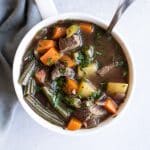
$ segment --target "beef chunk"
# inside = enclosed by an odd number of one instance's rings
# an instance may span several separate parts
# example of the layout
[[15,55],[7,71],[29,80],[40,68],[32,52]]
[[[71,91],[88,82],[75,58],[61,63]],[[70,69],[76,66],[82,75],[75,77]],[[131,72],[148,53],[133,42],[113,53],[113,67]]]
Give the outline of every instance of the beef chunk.
[[93,116],[94,115],[99,116],[103,115],[103,110],[102,112],[101,106],[96,105],[92,105],[94,106],[89,107],[89,109]]
[[90,108],[90,113],[91,111],[90,115],[91,114],[83,123],[83,124],[85,128],[92,128],[98,126],[100,123],[101,122],[108,117],[109,113],[103,108],[99,106],[94,105],[94,106]]
[[125,93],[114,93],[116,94],[112,94],[111,96],[118,105],[120,105],[123,101],[125,97]]
[[53,81],[54,80],[59,77],[63,76],[71,78],[74,78],[75,74],[74,70],[72,68],[66,67],[61,64],[57,64],[57,65],[51,73],[51,77]]
[[89,109],[87,107],[85,108],[81,108],[77,109],[74,113],[74,116],[80,120],[81,121],[85,121],[90,118],[91,113]]
[[113,64],[109,64],[111,65],[107,65],[98,70],[97,73],[102,77],[103,77],[108,73],[114,68],[115,68],[115,65]]
[[35,74],[35,78],[38,83],[43,84],[44,84],[47,74],[46,70],[42,69],[40,69],[36,71]]
[[92,128],[97,126],[97,124],[98,126],[100,122],[100,118],[98,117],[92,116],[91,118],[84,122],[83,123],[84,127],[87,128]]
[[93,106],[82,108],[77,109],[74,113],[74,116],[79,119],[79,120],[84,122],[88,120],[92,117],[95,116],[93,117],[98,117],[100,119],[106,118],[104,117],[108,114],[106,110],[100,106],[94,104]]
[[95,104],[101,106],[103,105],[104,101],[107,97],[106,93],[104,91],[99,98],[95,101]]
[[76,48],[82,45],[82,43],[80,35],[74,35],[68,38],[61,38],[59,41],[59,47],[62,52],[65,52]]

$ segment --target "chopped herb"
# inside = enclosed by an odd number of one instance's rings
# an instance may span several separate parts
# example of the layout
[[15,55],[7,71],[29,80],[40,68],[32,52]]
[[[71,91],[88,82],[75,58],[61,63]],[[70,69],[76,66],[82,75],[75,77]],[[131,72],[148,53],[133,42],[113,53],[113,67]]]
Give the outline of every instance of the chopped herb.
[[97,91],[92,93],[90,97],[94,99],[98,99],[100,96],[101,95],[101,91],[99,90]]
[[65,74],[66,70],[65,68],[61,68],[59,69],[60,73]]
[[100,61],[96,61],[96,62],[98,66],[98,68],[102,68],[103,66],[103,65]]
[[96,51],[96,53],[95,54],[99,56],[102,56],[103,55],[103,51]]
[[57,82],[57,86],[60,87],[62,87],[64,85],[65,81],[64,77],[60,77],[55,80]]
[[77,58],[78,60],[83,61],[84,60],[84,56],[80,51],[79,54]]
[[93,104],[93,100],[94,99],[85,101],[84,105],[85,107],[89,107],[93,105],[94,103]]
[[106,90],[107,82],[104,81],[100,83],[101,90]]
[[123,77],[127,76],[128,72],[127,70],[124,70],[122,75]]
[[78,97],[81,99],[82,98],[80,94],[78,94]]
[[96,33],[96,38],[99,39],[102,37],[101,33],[99,32]]
[[68,66],[67,60],[63,60],[63,64],[66,66]]
[[80,63],[81,68],[83,68],[87,66],[89,66],[87,65],[91,63],[91,59],[85,55],[84,51],[80,51],[78,57],[77,58],[79,61],[79,65]]
[[94,53],[94,46],[91,45],[89,46],[84,47],[83,51],[86,57],[90,58],[88,59],[93,59]]
[[52,62],[51,58],[48,58],[47,61],[47,65],[51,65],[52,63]]
[[115,64],[116,67],[122,67],[124,65],[124,61],[122,60],[118,61],[116,61]]
[[112,36],[108,36],[107,39],[109,41],[113,40],[112,39]]
[[51,88],[56,92],[62,92],[62,87],[63,87],[65,82],[65,78],[64,77],[60,77],[55,80],[51,82]]
[[42,39],[46,39],[45,40],[49,38],[46,36]]
[[84,74],[85,76],[87,74],[83,68],[82,67],[80,68],[81,70]]
[[115,61],[115,58],[116,60],[115,55],[113,55],[112,60],[113,64],[117,63]]

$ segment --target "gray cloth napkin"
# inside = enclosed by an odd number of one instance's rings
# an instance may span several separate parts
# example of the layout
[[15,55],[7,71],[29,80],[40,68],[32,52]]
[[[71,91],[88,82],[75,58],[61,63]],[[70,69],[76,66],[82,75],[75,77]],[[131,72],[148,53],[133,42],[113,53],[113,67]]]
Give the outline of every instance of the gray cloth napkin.
[[0,135],[6,131],[10,126],[17,100],[13,86],[12,79],[12,65],[15,52],[20,41],[30,28],[41,20],[41,17],[35,3],[34,4],[34,0],[0,0]]

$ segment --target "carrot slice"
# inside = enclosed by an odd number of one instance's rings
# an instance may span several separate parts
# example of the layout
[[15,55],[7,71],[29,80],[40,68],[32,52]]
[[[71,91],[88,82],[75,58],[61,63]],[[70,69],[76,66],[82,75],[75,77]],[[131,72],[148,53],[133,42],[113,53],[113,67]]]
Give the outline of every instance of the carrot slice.
[[88,33],[92,33],[93,31],[93,25],[89,23],[80,23],[80,28],[83,32]]
[[50,48],[44,55],[40,57],[40,59],[42,63],[49,66],[53,64],[59,60],[61,56],[61,54],[54,48]]
[[75,61],[67,55],[63,55],[60,60],[60,61],[64,62],[67,66],[68,67],[74,67],[75,65]]
[[77,119],[74,117],[72,117],[69,122],[67,126],[67,129],[70,130],[77,130],[81,128],[82,126],[82,122]]
[[53,34],[53,39],[57,39],[62,37],[65,36],[66,32],[66,28],[64,27],[57,27],[59,26],[55,27]]
[[104,108],[109,112],[113,114],[115,114],[117,111],[117,104],[109,97],[105,100],[104,104]]
[[51,40],[40,40],[38,44],[37,50],[39,53],[43,53],[47,51],[49,49],[53,47],[55,47],[56,44],[55,41]]
[[67,79],[64,89],[65,92],[69,94],[72,94],[73,92],[76,93],[78,89],[78,84],[76,80],[72,79]]

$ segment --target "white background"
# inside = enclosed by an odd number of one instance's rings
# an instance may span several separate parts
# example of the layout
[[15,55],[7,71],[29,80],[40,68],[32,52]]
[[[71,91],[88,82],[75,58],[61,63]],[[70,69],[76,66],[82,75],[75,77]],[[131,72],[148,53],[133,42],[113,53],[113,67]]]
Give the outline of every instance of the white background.
[[[20,105],[18,104],[14,120],[6,138],[0,145],[0,150],[48,150],[52,149],[57,150],[69,150],[79,150],[84,149],[89,150],[93,149],[94,150],[150,150],[150,82],[150,0],[136,0],[134,4],[129,8],[118,24],[115,29],[124,37],[125,42],[129,47],[133,54],[136,73],[136,86],[134,94],[130,104],[127,110],[120,119],[120,120],[113,124],[108,128],[96,134],[87,136],[82,136],[70,137],[57,134],[49,131],[43,128],[30,118]],[[81,12],[86,12],[98,16],[102,19],[108,24],[117,6],[119,0],[55,0],[59,12],[68,12],[72,11]]]

